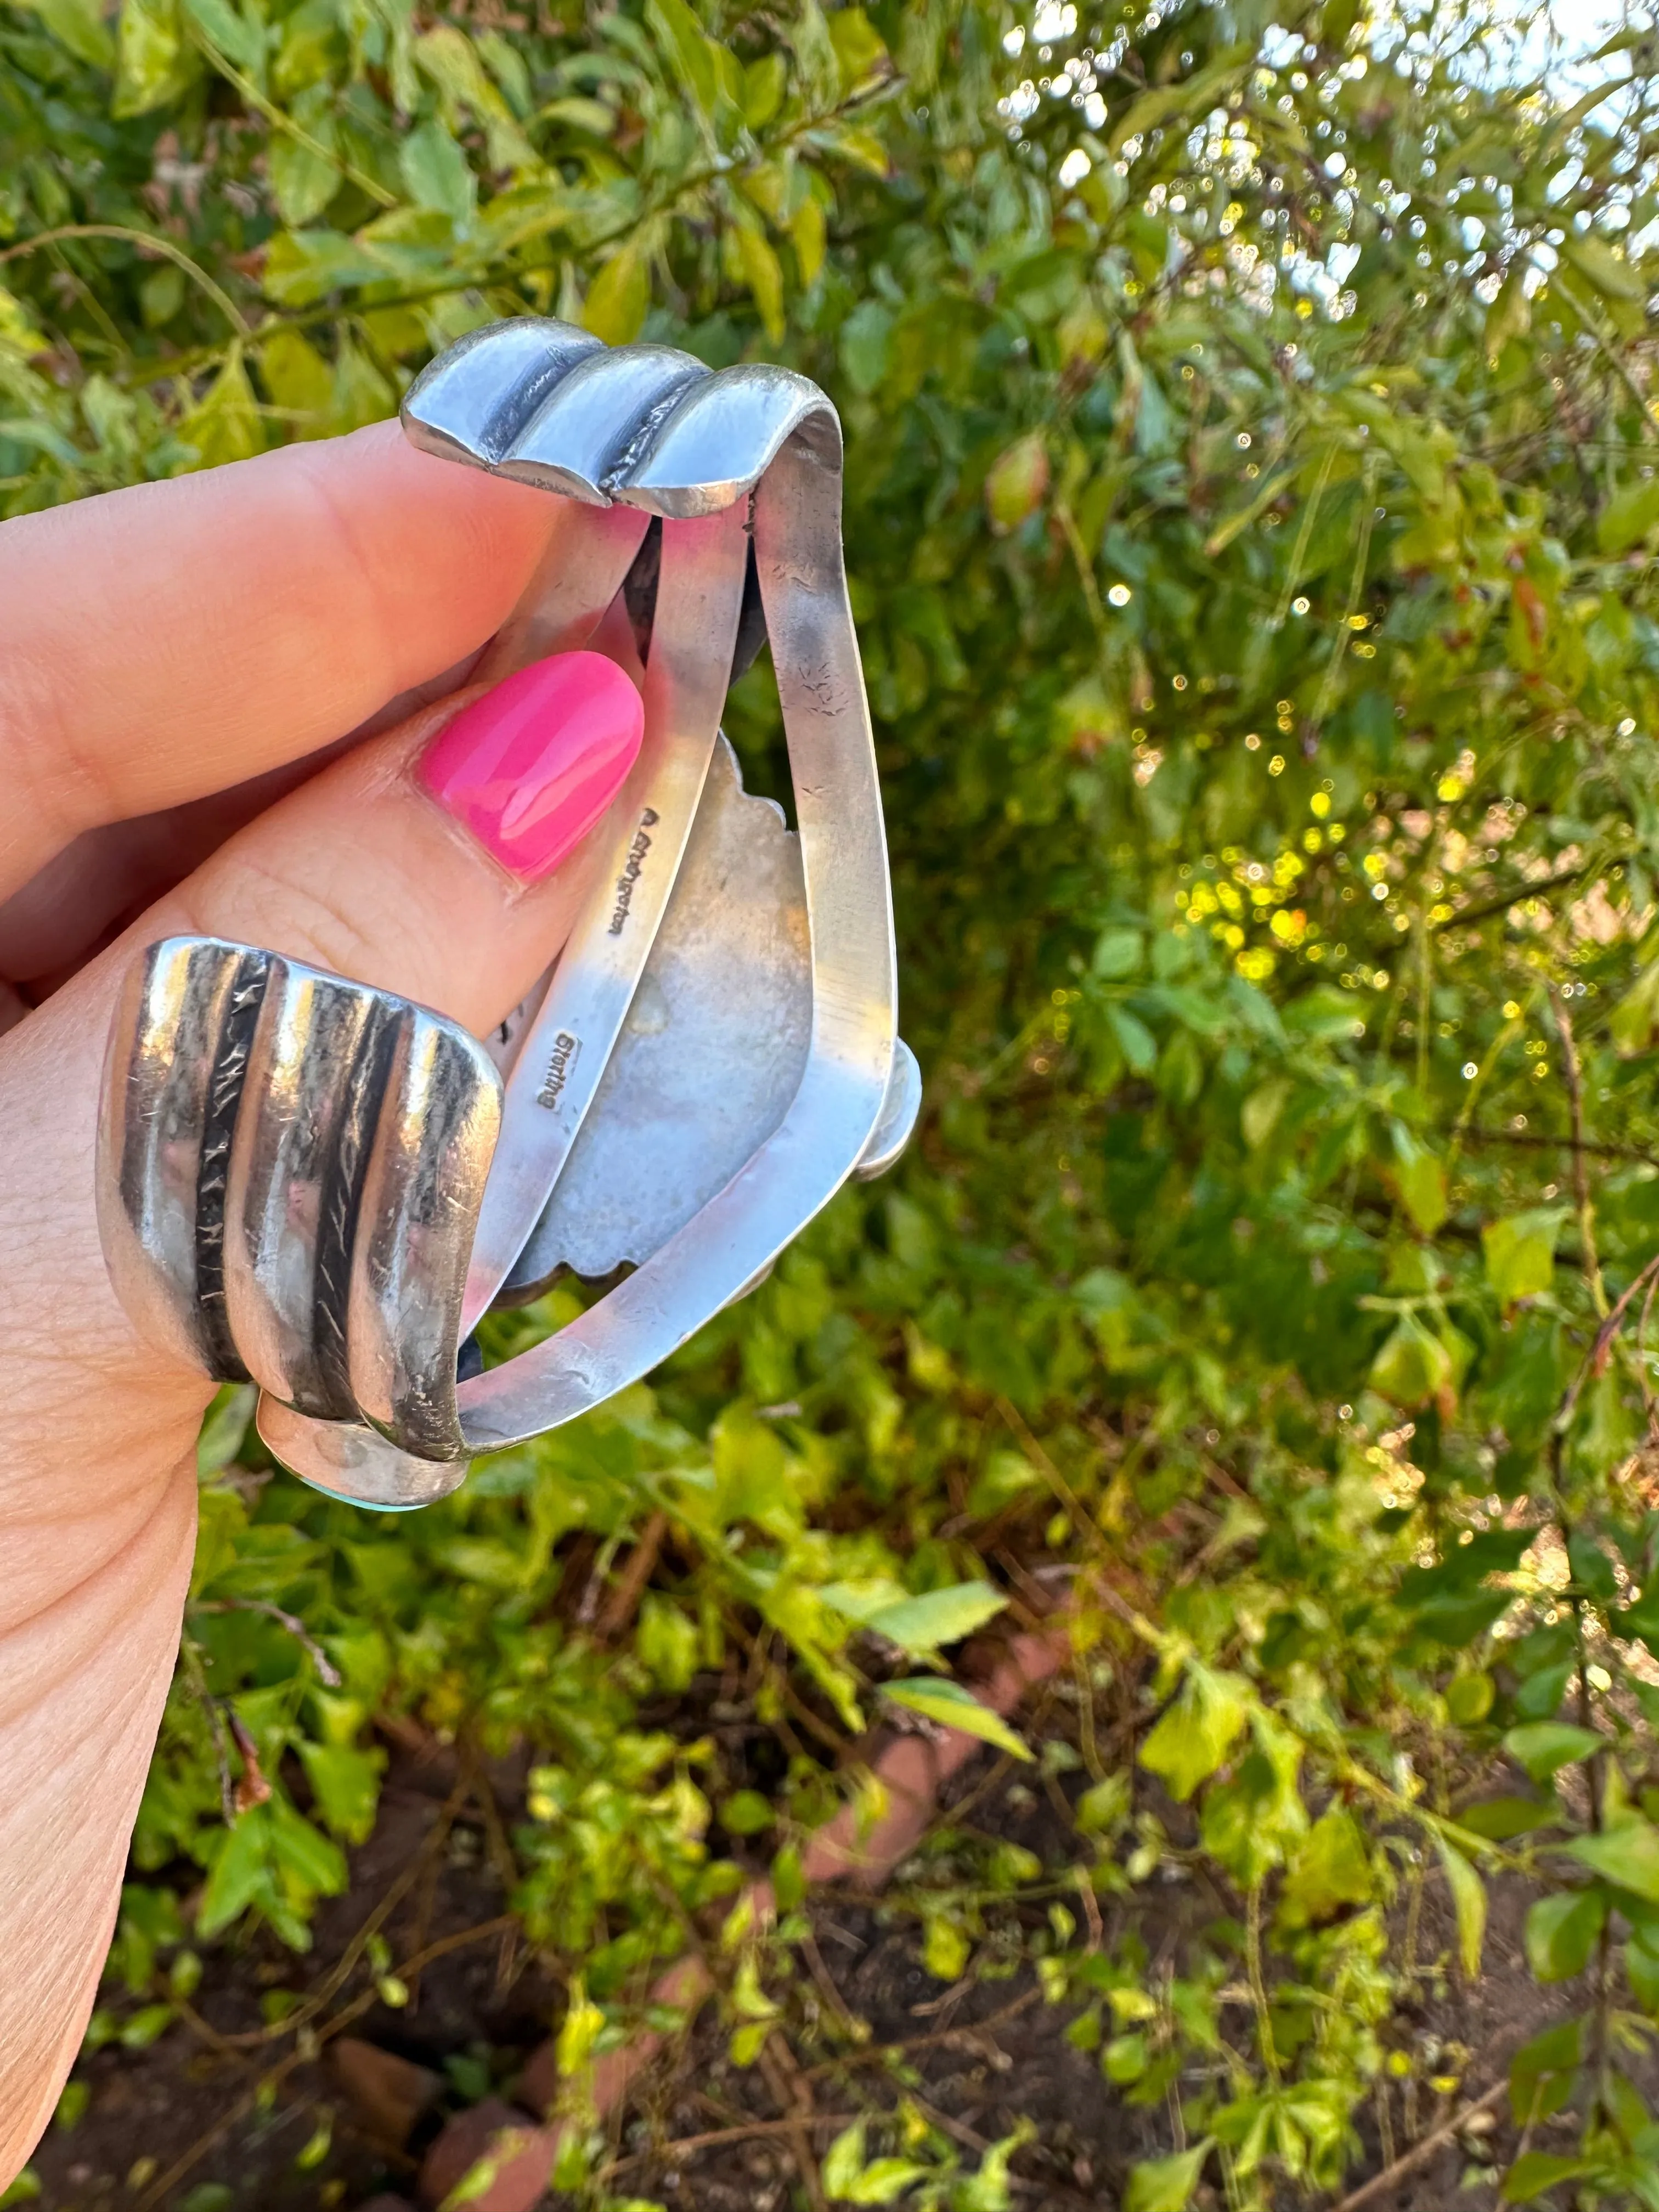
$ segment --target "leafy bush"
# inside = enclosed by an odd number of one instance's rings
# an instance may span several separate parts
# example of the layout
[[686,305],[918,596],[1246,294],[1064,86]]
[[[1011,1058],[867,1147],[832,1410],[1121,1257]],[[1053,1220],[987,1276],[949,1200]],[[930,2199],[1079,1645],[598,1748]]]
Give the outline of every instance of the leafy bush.
[[[846,1194],[760,1290],[641,1388],[574,1428],[480,1466],[459,1498],[404,1523],[375,1522],[265,1476],[229,1393],[204,1436],[203,1537],[180,1676],[141,1820],[118,1962],[143,2018],[168,2002],[155,1948],[183,1931],[142,1877],[183,1856],[205,1869],[198,1938],[253,1911],[295,1947],[375,1815],[377,1711],[537,1755],[520,1907],[570,1976],[572,2059],[736,1874],[706,1837],[734,1783],[708,1742],[642,1720],[739,1650],[786,1736],[775,1796],[732,1810],[781,1848],[837,1800],[833,1747],[878,1712],[896,1645],[924,1668],[1042,1562],[1073,1569],[1089,1887],[1132,1932],[1160,1869],[1206,1882],[1231,1901],[1167,1969],[1060,1930],[1042,1984],[1131,2100],[1180,2110],[1182,2133],[1129,2186],[1137,2212],[1182,2206],[1207,2174],[1237,2206],[1310,2202],[1358,2158],[1361,2104],[1404,2076],[1452,2098],[1462,2065],[1415,2042],[1407,2006],[1450,1972],[1480,1974],[1489,1884],[1521,1888],[1530,1969],[1573,2008],[1509,2064],[1525,2144],[1506,2194],[1659,2203],[1659,2143],[1631,2060],[1659,2016],[1659,1532],[1650,1313],[1659,1264],[1659,968],[1649,939],[1659,836],[1653,40],[1623,31],[1579,71],[1534,76],[1478,6],[1208,0],[1011,9],[968,0],[748,12],[716,0],[432,17],[396,0],[128,0],[0,5],[0,493],[9,513],[379,417],[432,349],[492,316],[534,309],[684,344],[717,365],[752,352],[795,362],[833,392],[849,434],[848,543],[888,799],[909,1034],[928,1078],[923,1135],[893,1184]],[[787,784],[764,667],[739,686],[729,726],[758,788]],[[575,1310],[567,1289],[496,1328],[494,1352]],[[602,1626],[623,1561],[646,1547],[632,1625]],[[951,1977],[968,1951],[942,1911],[927,1927],[929,1965]],[[1424,1954],[1425,1897],[1456,1929],[1454,1960]],[[752,2057],[767,2002],[752,1972],[735,2013]],[[836,2145],[837,2186],[873,2173],[860,2133]],[[1580,2124],[1559,2155],[1531,2137],[1568,2105]]]

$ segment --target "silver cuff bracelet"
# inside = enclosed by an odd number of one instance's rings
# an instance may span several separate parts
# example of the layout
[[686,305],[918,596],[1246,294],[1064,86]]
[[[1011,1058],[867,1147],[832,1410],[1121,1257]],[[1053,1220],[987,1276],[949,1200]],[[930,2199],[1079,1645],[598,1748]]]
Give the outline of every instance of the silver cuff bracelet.
[[[116,1290],[146,1336],[218,1379],[259,1385],[258,1431],[283,1464],[330,1493],[384,1509],[422,1505],[457,1487],[470,1459],[566,1423],[641,1378],[750,1286],[851,1175],[877,1175],[899,1157],[921,1103],[917,1066],[896,1032],[896,950],[874,750],[842,556],[840,424],[824,394],[794,372],[752,364],[716,372],[664,346],[608,347],[570,325],[524,317],[472,334],[432,363],[409,392],[401,419],[416,446],[576,501],[569,528],[484,657],[486,680],[586,642],[620,590],[648,635],[641,755],[597,836],[610,841],[591,894],[554,966],[491,1049],[428,1010],[258,949],[193,938],[150,946],[129,974],[110,1040],[100,1123],[97,1203]],[[729,681],[769,641],[793,780],[797,832],[771,801],[748,795],[719,725]],[[626,1274],[574,1322],[500,1366],[481,1370],[471,1333],[493,1304],[525,1301],[565,1268],[592,1280]]]

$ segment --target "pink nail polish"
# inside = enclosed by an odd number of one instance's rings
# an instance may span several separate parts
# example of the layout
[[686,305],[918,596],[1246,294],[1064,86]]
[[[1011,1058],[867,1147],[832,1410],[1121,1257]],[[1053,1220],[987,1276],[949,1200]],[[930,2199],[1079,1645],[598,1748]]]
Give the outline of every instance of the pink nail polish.
[[418,775],[427,791],[501,863],[526,884],[547,875],[580,842],[612,800],[638,754],[643,731],[643,702],[631,681],[617,665],[601,654],[583,651],[555,655],[516,672],[468,707],[441,732],[419,763]]

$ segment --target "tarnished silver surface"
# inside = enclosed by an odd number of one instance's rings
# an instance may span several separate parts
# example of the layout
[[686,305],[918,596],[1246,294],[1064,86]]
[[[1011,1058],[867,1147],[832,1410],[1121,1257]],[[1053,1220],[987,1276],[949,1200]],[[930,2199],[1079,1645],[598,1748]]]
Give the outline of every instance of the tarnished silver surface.
[[[896,1038],[893,934],[878,788],[840,544],[840,426],[824,395],[793,371],[752,364],[714,373],[666,347],[608,349],[571,326],[527,317],[473,334],[417,379],[402,413],[416,445],[558,494],[543,564],[479,666],[486,679],[588,640],[640,555],[648,517],[661,517],[660,566],[646,662],[646,738],[631,780],[598,834],[609,841],[592,897],[501,1058],[508,1078],[487,1190],[482,1182],[498,1094],[482,1047],[424,1014],[384,1025],[377,994],[233,948],[159,948],[130,988],[112,1047],[100,1195],[114,1279],[152,1334],[216,1374],[241,1360],[265,1387],[259,1430],[281,1459],[327,1490],[383,1507],[424,1503],[459,1480],[464,1454],[511,1443],[573,1418],[639,1377],[755,1282],[848,1175],[878,1173],[902,1150],[921,1098],[915,1061]],[[744,796],[730,749],[715,740],[751,558],[776,675],[794,786],[798,833],[770,803]],[[496,1296],[525,1296],[563,1266],[593,1277],[635,1270],[571,1327],[498,1369],[456,1379],[458,1340]],[[232,1148],[224,1132],[223,1039],[240,1020],[247,1052],[258,1016],[258,1100]],[[205,1218],[230,1161],[228,1297]],[[355,1193],[349,1220],[330,1194]]]
[[894,1167],[908,1146],[923,1100],[921,1069],[910,1048],[901,1039],[897,1041],[880,1114],[854,1172],[859,1181],[875,1180]]
[[799,845],[775,802],[744,794],[735,757],[724,738],[718,743],[693,832],[648,963],[582,1133],[506,1285],[510,1297],[533,1297],[563,1266],[592,1279],[644,1261],[727,1182],[781,1121],[799,1087],[810,1048],[812,1003],[810,945]]
[[366,988],[273,957],[250,1054],[230,1157],[224,1260],[227,1312],[231,1336],[248,1374],[261,1388],[301,1411],[329,1419],[352,1416],[343,1352],[343,1325],[349,1250],[362,1173],[396,1020]]
[[574,926],[507,1081],[504,1142],[487,1194],[467,1285],[465,1325],[470,1329],[499,1292],[555,1188],[606,1069],[674,884],[702,793],[725,696],[748,554],[743,510],[736,507],[678,527],[665,539],[645,685],[645,731],[639,757],[601,835],[606,845],[592,892]]
[[462,1443],[455,1395],[465,1274],[501,1117],[501,1087],[483,1047],[455,1025],[416,1007],[398,1024],[376,1133],[363,1174],[360,1218],[351,1247],[345,1345],[349,1389],[343,1415],[357,1411],[389,1439],[423,1459],[452,1459]]
[[175,1356],[226,1380],[249,1379],[233,1350],[225,1321],[222,1256],[225,1187],[232,1129],[248,1050],[270,964],[269,956],[212,939],[175,938],[149,947],[129,971],[114,1018],[103,1078],[96,1185],[100,1237],[115,1288],[128,1312],[152,1341]]
[[456,1351],[465,1272],[500,1121],[501,1079],[483,1046],[453,1024],[400,999],[255,949],[206,939],[179,939],[151,947],[135,963],[116,1019],[100,1126],[98,1185],[100,1225],[118,1291],[150,1338],[222,1381],[253,1380],[309,1428],[369,1421],[402,1453],[446,1462],[448,1488],[459,1480],[465,1448],[455,1408]]

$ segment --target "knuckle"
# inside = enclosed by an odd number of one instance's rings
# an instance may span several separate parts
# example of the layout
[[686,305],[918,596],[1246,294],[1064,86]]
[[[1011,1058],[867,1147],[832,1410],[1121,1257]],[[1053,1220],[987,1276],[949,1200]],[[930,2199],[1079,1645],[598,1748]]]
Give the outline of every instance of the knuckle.
[[285,956],[353,981],[397,990],[395,917],[373,872],[354,864],[350,854],[313,851],[284,865],[270,862],[253,849],[225,854],[222,864],[210,867],[190,905],[206,933],[254,942]]

